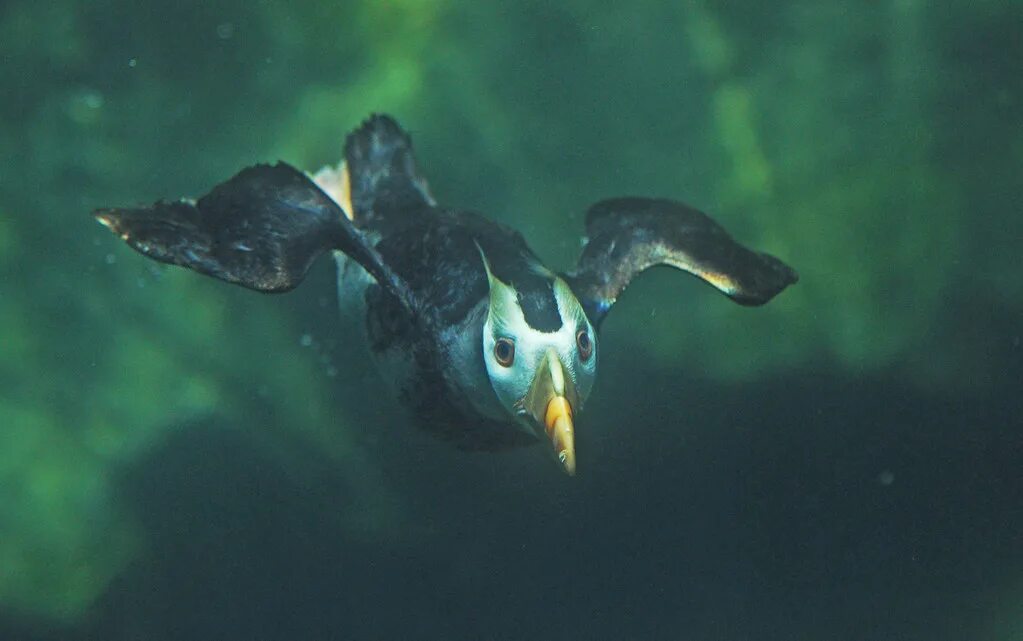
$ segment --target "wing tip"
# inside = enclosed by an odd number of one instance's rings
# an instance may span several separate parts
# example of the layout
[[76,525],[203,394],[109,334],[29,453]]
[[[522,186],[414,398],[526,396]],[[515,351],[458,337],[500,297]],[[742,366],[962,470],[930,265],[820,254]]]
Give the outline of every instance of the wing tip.
[[798,282],[800,277],[797,271],[776,257],[766,254],[760,254],[761,258],[771,268],[764,279],[759,279],[755,287],[748,289],[738,287],[731,292],[719,287],[736,302],[745,306],[761,306],[770,301],[783,291]]
[[123,210],[112,208],[95,209],[90,215],[100,224],[125,241],[130,241],[130,234],[123,224],[124,218],[124,214]]
[[767,254],[760,254],[770,262],[776,277],[776,281],[779,292],[786,288],[799,282],[800,276],[796,270],[780,259],[774,256]]
[[116,229],[117,222],[116,209],[96,209],[91,212],[92,217],[97,220],[100,224],[115,232]]

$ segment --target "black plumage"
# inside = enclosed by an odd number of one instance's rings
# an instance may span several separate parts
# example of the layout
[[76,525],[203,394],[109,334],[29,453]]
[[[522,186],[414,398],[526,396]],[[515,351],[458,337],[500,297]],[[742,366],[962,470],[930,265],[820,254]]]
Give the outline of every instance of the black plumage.
[[369,277],[355,280],[353,304],[363,307],[369,347],[381,361],[401,361],[408,371],[396,380],[400,398],[422,425],[466,449],[492,449],[534,442],[537,436],[522,427],[523,414],[501,408],[488,377],[480,342],[493,278],[512,289],[526,326],[538,336],[558,336],[565,322],[555,290],[563,277],[596,328],[632,277],[653,265],[667,264],[696,274],[742,304],[761,304],[798,279],[794,271],[776,258],[746,249],[703,213],[673,201],[638,198],[613,199],[596,204],[586,218],[588,242],[575,269],[561,277],[544,266],[517,231],[475,213],[438,207],[414,160],[410,137],[388,116],[374,115],[346,139],[344,167],[325,178],[311,177],[283,163],[247,168],[197,201],[160,202],[148,207],[98,210],[95,215],[136,250],[156,260],[190,268],[226,281],[265,292],[287,291],[298,285],[317,255],[336,249],[363,268]]
[[762,305],[799,278],[795,270],[771,255],[753,251],[735,242],[723,228],[705,214],[687,205],[664,199],[624,197],[605,200],[592,205],[586,216],[587,243],[575,269],[568,276],[569,282],[595,324],[599,324],[611,306],[635,275],[653,266],[668,265],[690,272],[716,287],[738,303],[746,305]]

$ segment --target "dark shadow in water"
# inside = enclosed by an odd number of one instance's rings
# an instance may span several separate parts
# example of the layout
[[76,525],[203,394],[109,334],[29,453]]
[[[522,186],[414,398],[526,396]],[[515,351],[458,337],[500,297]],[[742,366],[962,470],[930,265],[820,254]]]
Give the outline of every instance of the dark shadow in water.
[[[1000,593],[1023,578],[1023,479],[1018,372],[1008,372],[1006,388],[971,398],[923,394],[887,381],[848,380],[812,374],[765,384],[727,388],[656,372],[617,381],[619,398],[634,399],[631,405],[610,401],[609,384],[590,408],[579,479],[564,479],[539,448],[495,457],[451,452],[414,433],[383,442],[376,452],[392,490],[406,497],[411,544],[400,546],[353,541],[341,526],[347,498],[330,472],[294,477],[244,431],[207,424],[186,429],[124,475],[122,494],[149,536],[150,551],[107,594],[87,629],[53,638],[131,639],[518,638],[601,639],[974,639],[991,626]],[[622,356],[611,371],[640,371]]]

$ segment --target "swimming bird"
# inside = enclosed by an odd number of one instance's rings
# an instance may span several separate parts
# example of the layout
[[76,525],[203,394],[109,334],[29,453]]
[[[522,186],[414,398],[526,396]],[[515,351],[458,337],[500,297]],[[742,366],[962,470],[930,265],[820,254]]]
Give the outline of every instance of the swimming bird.
[[250,166],[197,200],[160,201],[150,206],[96,209],[93,215],[144,256],[262,292],[286,292],[298,286],[317,257],[330,251],[337,262],[339,304],[360,319],[365,341],[377,364],[416,423],[462,449],[493,450],[547,441],[565,473],[576,474],[576,421],[590,394],[597,371],[600,325],[629,282],[646,269],[663,264],[694,274],[742,305],[762,305],[799,278],[794,270],[775,257],[743,247],[707,215],[678,201],[624,196],[600,201],[587,210],[584,245],[575,267],[562,274],[545,266],[517,231],[473,212],[438,205],[414,158],[411,138],[391,116],[374,114],[346,138],[342,162],[309,175],[283,162]]

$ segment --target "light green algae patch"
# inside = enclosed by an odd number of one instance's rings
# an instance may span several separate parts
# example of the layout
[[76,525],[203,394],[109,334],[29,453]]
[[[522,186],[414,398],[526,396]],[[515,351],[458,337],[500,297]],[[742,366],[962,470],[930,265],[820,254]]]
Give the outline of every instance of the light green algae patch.
[[47,411],[17,406],[8,398],[0,406],[0,498],[0,519],[4,524],[4,535],[0,542],[0,600],[7,608],[29,614],[43,614],[58,620],[71,620],[81,615],[109,582],[138,551],[140,542],[133,526],[110,501],[110,464],[83,447],[69,426],[57,423]]

